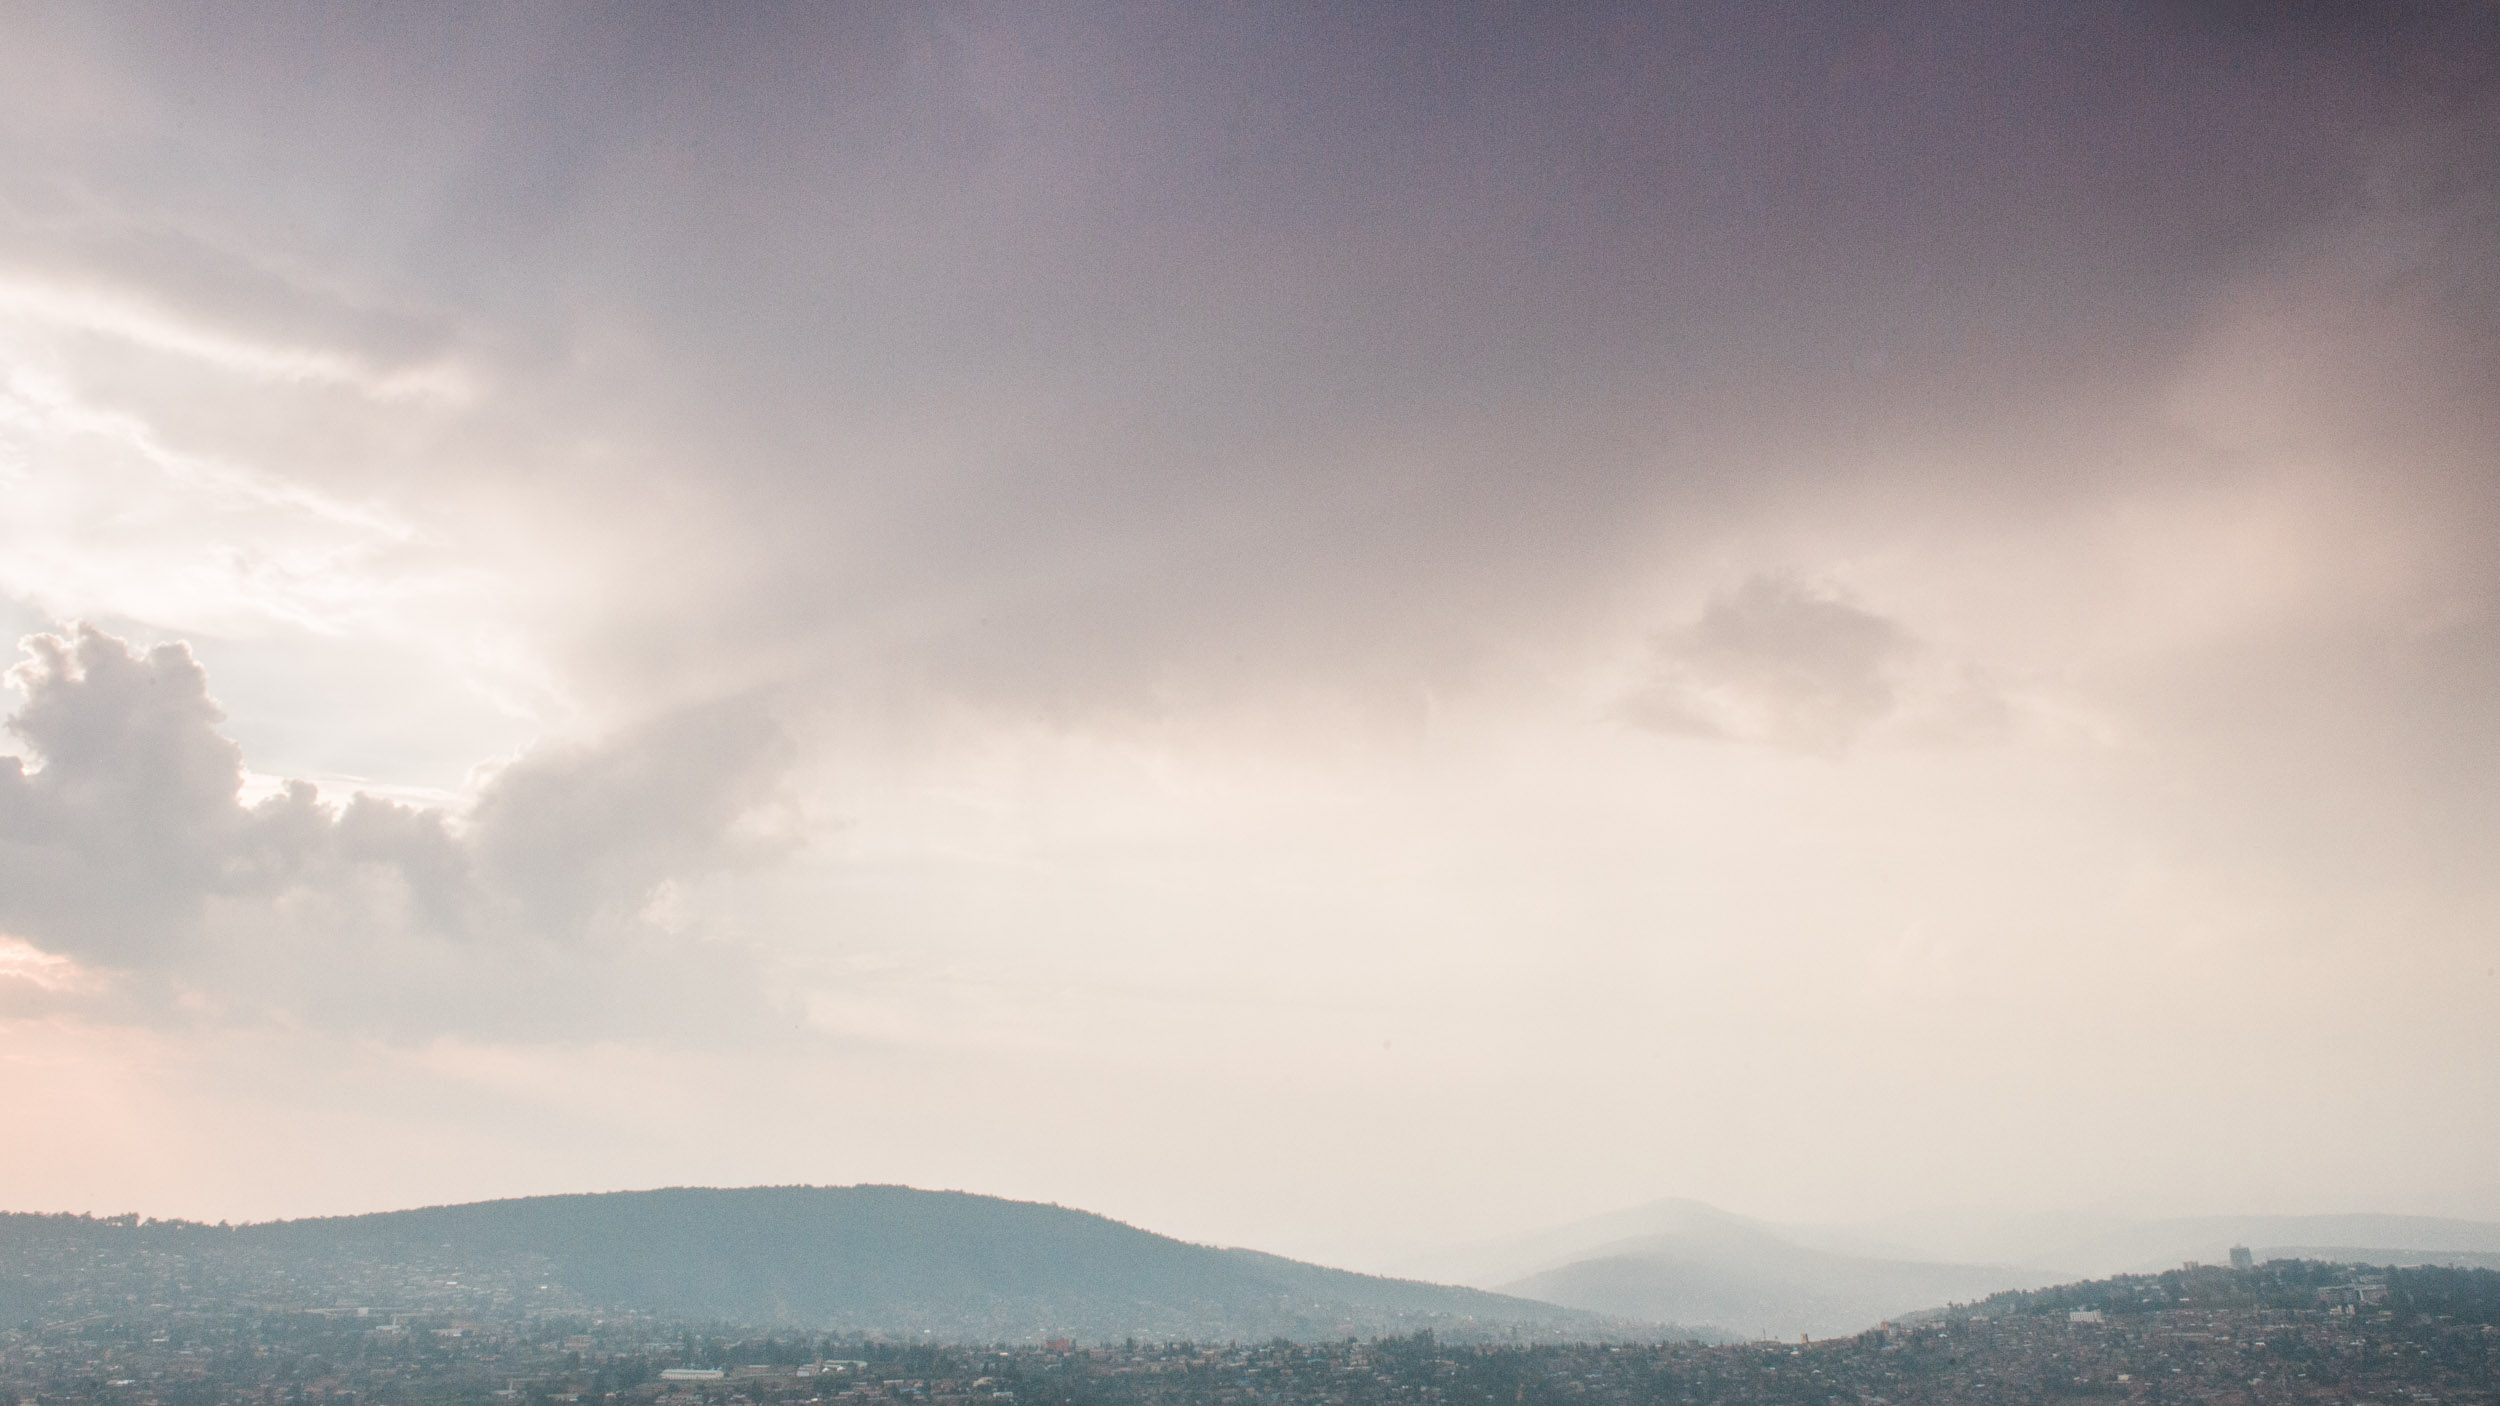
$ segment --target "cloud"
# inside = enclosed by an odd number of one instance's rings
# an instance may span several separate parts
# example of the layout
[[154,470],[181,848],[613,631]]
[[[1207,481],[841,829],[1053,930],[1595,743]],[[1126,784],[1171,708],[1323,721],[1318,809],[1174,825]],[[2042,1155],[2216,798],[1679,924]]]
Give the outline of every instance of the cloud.
[[551,746],[506,765],[482,786],[467,822],[360,793],[336,807],[301,780],[246,806],[242,749],[222,734],[204,670],[182,643],[136,652],[124,641],[82,623],[67,636],[34,635],[10,680],[26,697],[7,727],[32,756],[0,758],[0,927],[30,944],[21,975],[94,970],[143,977],[161,997],[184,993],[188,1007],[316,1021],[337,1018],[423,1026],[525,1012],[552,981],[580,992],[599,986],[579,968],[672,962],[688,937],[645,913],[663,887],[775,851],[791,834],[767,812],[791,753],[777,722],[753,700],[716,701],[665,715],[598,743]]
[[[2128,425],[2202,300],[2347,197],[2372,136],[2399,123],[2333,28],[2258,26],[2264,45],[2163,10],[2080,24],[2060,6],[1946,6],[1835,19],[1772,6],[1523,22],[1463,7],[1443,26],[1335,16],[1269,25],[1180,10],[1121,25],[904,7],[872,17],[811,12],[690,28],[651,15],[530,13],[453,27],[62,14],[34,23],[0,99],[0,264],[18,301],[0,308],[88,417],[30,401],[23,459],[52,511],[21,524],[0,581],[55,614],[102,613],[196,633],[279,620],[349,633],[392,616],[449,635],[488,619],[579,699],[646,695],[695,667],[924,712],[932,694],[1083,721],[1333,691],[1393,702],[1455,688],[1520,647],[1542,647],[1748,516],[1809,499],[1838,463],[1893,482],[1943,475],[1960,517],[2106,487],[2107,445],[2065,443],[2067,422]],[[195,532],[193,497],[160,525],[130,505],[178,501],[80,424],[126,409],[187,463],[233,464],[332,504],[391,504],[418,542],[269,509],[242,531]],[[376,402],[379,388],[448,367],[481,388],[475,399]],[[2409,28],[2394,57],[2475,51]]]
[[0,932],[0,1017],[40,1012],[62,998],[88,994],[100,990],[103,985],[96,975],[67,958],[43,950],[18,938]]
[[495,777],[478,801],[470,833],[482,880],[516,903],[532,929],[550,936],[577,936],[600,921],[630,917],[670,878],[768,857],[795,841],[785,814],[767,815],[776,784],[794,759],[790,741],[770,715],[741,700],[682,709],[598,747],[562,747],[536,752]]
[[385,372],[361,364],[352,356],[319,346],[294,346],[257,343],[204,320],[188,320],[113,286],[86,287],[0,272],[0,317],[50,324],[64,330],[114,337],[142,347],[189,358],[222,371],[269,381],[338,385],[382,399],[405,397],[454,401],[474,392],[456,368],[444,365]]
[[1693,623],[1658,637],[1648,683],[1625,700],[1620,711],[1632,722],[1653,731],[1751,743],[1807,754],[1838,756],[1880,727],[1908,741],[1962,740],[2001,730],[2007,708],[2001,697],[1968,669],[1940,658],[1899,624],[1862,607],[1837,590],[1780,574],[1759,574],[1713,599]]
[[31,657],[8,676],[27,698],[7,728],[44,763],[30,773],[19,758],[0,759],[0,920],[60,950],[117,964],[145,959],[194,921],[202,895],[244,881],[244,869],[274,856],[254,827],[260,813],[240,807],[241,751],[214,730],[223,717],[208,696],[204,674],[184,647],[168,644],[136,657],[123,642],[82,626],[70,640],[39,634],[24,643]]
[[[68,637],[37,659],[0,797],[0,928],[70,966],[18,963],[11,1005],[202,1023],[202,1044],[263,1041],[325,1077],[348,1033],[516,1044],[588,1031],[669,1044],[749,1039],[769,990],[834,1011],[826,1036],[912,1050],[860,1084],[935,1121],[846,1136],[849,1157],[931,1146],[1003,1078],[1098,1098],[1064,1164],[1156,1165],[1169,1129],[1127,1124],[1116,1065],[1248,1098],[1249,1076],[1329,1080],[1335,1025],[1414,1009],[1400,1065],[1439,1039],[1539,1102],[1580,1088],[1598,1128],[1634,1072],[1726,1090],[1731,1110],[1829,1082],[1794,983],[1911,931],[1984,959],[1961,990],[1999,1010],[2111,933],[2176,933],[2199,892],[2342,953],[2329,913],[2385,913],[2350,969],[2232,939],[2266,989],[2151,982],[2224,1011],[2303,1009],[2294,986],[2384,966],[2348,1002],[2390,1085],[2429,1091],[2490,1053],[2398,1054],[2462,993],[2424,954],[2491,911],[2495,673],[2494,64],[2488,17],[2423,6],[2403,25],[2219,24],[2179,6],[1938,5],[1355,9],[757,9],[685,22],[651,9],[225,11],[69,6],[13,17],[0,91],[0,607],[195,643],[198,660]],[[787,719],[855,841],[741,875],[791,842]],[[1706,1126],[1746,1195],[1815,1158],[1764,1153],[1736,1114]],[[1891,1073],[1853,1109],[1881,1148],[1920,1108]],[[1310,1157],[1309,1119],[1220,1171],[1251,1180]],[[2066,992],[2061,1015],[2133,1049],[2125,1002]],[[1692,1175],[1682,1143],[1589,1162],[1623,1178]],[[1062,1156],[989,1138],[961,1165],[999,1176]],[[2164,967],[2150,938],[2103,965],[2118,986]],[[2164,1098],[2157,1071],[2100,1073],[2114,1097]],[[1270,1001],[1236,1026],[1153,1012]],[[2048,1133],[2032,1184],[2080,1186]],[[1872,1028],[1848,1066],[1894,1067]]]
[[[1974,463],[1964,486],[2099,474],[2103,454],[2040,452],[2024,412],[2090,384],[2158,378],[2186,310],[2250,257],[2342,200],[2381,106],[2323,33],[2267,31],[2268,64],[2247,62],[2245,40],[2158,10],[2082,24],[2060,6],[1944,6],[1833,17],[1775,7],[1684,8],[1527,22],[1469,8],[1425,29],[1379,15],[1264,24],[1181,9],[1128,24],[919,10],[756,15],[693,29],[645,14],[533,12],[455,28],[59,15],[29,35],[25,94],[88,75],[90,118],[57,124],[53,98],[0,127],[26,215],[0,221],[0,255],[68,300],[43,317],[156,339],[204,332],[282,367],[303,350],[383,379],[453,362],[493,392],[407,432],[425,452],[337,448],[372,405],[243,423],[195,410],[190,443],[263,447],[309,483],[433,507],[481,498],[446,538],[552,524],[506,557],[602,577],[590,621],[533,619],[588,688],[646,689],[691,656],[835,687],[887,670],[1014,707],[1154,707],[1162,698],[1335,686],[1399,696],[1533,638],[1685,542],[1883,437],[1904,463]],[[127,390],[118,363],[77,342],[78,383]],[[1955,460],[1926,439],[2015,441]],[[2471,50],[2409,31],[2398,55]],[[662,543],[676,570],[634,571]]]

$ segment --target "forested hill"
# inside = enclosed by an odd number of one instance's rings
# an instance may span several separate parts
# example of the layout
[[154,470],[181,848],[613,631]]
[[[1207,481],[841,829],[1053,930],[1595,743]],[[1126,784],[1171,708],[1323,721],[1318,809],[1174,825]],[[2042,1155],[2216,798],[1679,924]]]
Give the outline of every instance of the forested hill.
[[259,1303],[275,1308],[379,1307],[501,1313],[608,1307],[722,1322],[989,1341],[1071,1338],[1239,1341],[1430,1331],[1462,1340],[1543,1340],[1674,1336],[1670,1330],[1477,1290],[1373,1277],[1258,1254],[1189,1244],[1082,1211],[961,1193],[864,1186],[670,1190],[531,1198],[227,1228],[187,1223],[49,1216],[0,1216],[0,1316],[11,1322],[155,1305]]

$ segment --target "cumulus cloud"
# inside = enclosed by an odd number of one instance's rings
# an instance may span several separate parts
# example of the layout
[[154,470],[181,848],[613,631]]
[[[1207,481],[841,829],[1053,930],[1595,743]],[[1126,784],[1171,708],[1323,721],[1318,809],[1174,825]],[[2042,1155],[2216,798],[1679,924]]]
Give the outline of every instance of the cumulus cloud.
[[27,700],[7,729],[43,763],[30,773],[18,757],[0,763],[0,919],[60,950],[116,964],[144,959],[189,925],[205,893],[252,882],[247,871],[284,853],[283,836],[255,833],[264,814],[285,826],[284,805],[265,812],[246,809],[237,800],[242,778],[241,750],[214,730],[223,717],[207,694],[205,676],[185,648],[168,645],[135,656],[123,642],[82,626],[70,640],[42,634],[24,642],[31,658],[9,675]]
[[1781,574],[1759,574],[1713,599],[1694,622],[1658,637],[1649,682],[1623,702],[1623,715],[1640,726],[1664,733],[1755,743],[1793,752],[1837,756],[1879,727],[1910,740],[1932,741],[1972,735],[2002,726],[2003,700],[1962,666],[1941,658],[1893,620],[1865,609],[1837,590]]
[[549,747],[502,768],[482,788],[467,822],[360,793],[337,807],[302,780],[247,806],[242,750],[217,730],[222,718],[200,664],[181,643],[135,653],[127,643],[83,623],[67,636],[34,635],[10,680],[26,697],[7,728],[31,756],[0,758],[0,928],[23,941],[9,973],[48,992],[87,989],[60,972],[118,971],[188,995],[188,1005],[308,1019],[386,1011],[395,1022],[463,1022],[478,1013],[462,988],[484,982],[485,1007],[515,997],[508,980],[517,968],[588,990],[576,968],[625,957],[666,962],[673,934],[644,914],[661,889],[789,843],[767,812],[788,759],[788,742],[770,715],[750,701],[716,702],[662,717],[599,743]]
[[745,701],[697,706],[665,716],[603,746],[547,749],[500,773],[479,799],[470,831],[481,880],[517,903],[530,927],[549,936],[578,936],[601,920],[628,917],[668,879],[704,869],[766,857],[792,841],[785,813],[767,808],[775,784],[793,759],[790,741],[772,718]]

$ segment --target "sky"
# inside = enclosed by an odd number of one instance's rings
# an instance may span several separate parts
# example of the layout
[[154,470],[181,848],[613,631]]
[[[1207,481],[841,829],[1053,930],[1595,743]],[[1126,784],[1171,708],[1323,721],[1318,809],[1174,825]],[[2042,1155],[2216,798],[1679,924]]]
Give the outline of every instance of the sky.
[[0,1125],[0,1207],[240,1220],[665,1184],[910,1182],[1082,1206],[1168,1233],[1359,1266],[1675,1195],[1786,1221],[1948,1214],[2396,1211],[2500,1219],[2500,26],[2500,9],[2461,4],[921,5],[40,5],[0,8],[0,640]]

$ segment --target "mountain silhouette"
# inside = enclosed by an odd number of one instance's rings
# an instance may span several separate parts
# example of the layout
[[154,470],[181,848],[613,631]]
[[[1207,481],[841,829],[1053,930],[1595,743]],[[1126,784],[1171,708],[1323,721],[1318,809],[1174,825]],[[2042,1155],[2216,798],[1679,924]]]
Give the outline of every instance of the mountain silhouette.
[[667,1190],[539,1197],[234,1227],[61,1216],[0,1216],[0,1311],[11,1321],[126,1304],[209,1300],[296,1308],[375,1307],[479,1313],[615,1308],[691,1320],[974,1341],[1149,1338],[1209,1341],[1365,1336],[1426,1330],[1461,1340],[1541,1340],[1681,1336],[1666,1328],[1484,1291],[1350,1273],[1251,1251],[1194,1245],[1078,1210],[949,1191],[859,1186]]
[[2174,1268],[2184,1260],[2223,1263],[2234,1245],[2250,1247],[2256,1259],[2301,1258],[2383,1265],[2500,1266],[2500,1224],[2389,1215],[2221,1216],[2145,1220],[2086,1213],[2045,1214],[1992,1223],[1943,1218],[1859,1226],[1782,1225],[1733,1214],[1697,1201],[1666,1199],[1561,1226],[1430,1252],[1399,1266],[1402,1271],[1626,1318],[1712,1326],[1734,1336],[1840,1336],[1925,1309],[2076,1279]]

